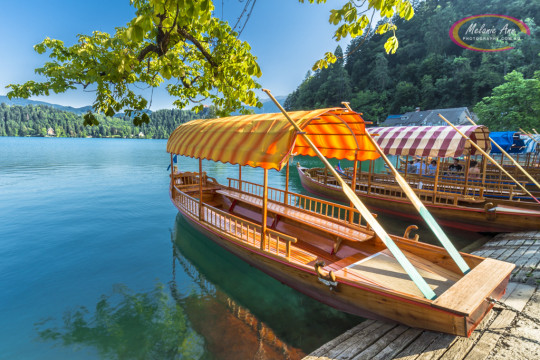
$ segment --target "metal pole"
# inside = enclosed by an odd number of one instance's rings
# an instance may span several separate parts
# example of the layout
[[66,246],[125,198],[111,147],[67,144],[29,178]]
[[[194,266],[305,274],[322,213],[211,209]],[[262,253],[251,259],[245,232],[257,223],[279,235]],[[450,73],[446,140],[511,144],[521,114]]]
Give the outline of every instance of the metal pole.
[[469,140],[472,145],[481,153],[485,156],[495,165],[503,172],[513,181],[538,203],[540,204],[540,201],[535,197],[519,182],[514,178],[499,164],[493,159],[482,149],[475,143],[473,142],[455,126],[440,114],[437,115],[440,117],[451,126],[463,137],[468,140]]
[[[324,156],[297,124],[291,119],[287,113],[279,103],[272,95],[269,90],[263,89],[276,105],[299,134],[308,144],[334,176],[343,189],[344,193],[355,206],[370,225],[379,238],[387,247],[392,254],[407,273],[418,288],[427,299],[434,299],[436,295],[427,283],[418,272],[414,266],[410,262],[366,207],[360,200],[355,193],[345,182],[339,175]],[[369,132],[365,132],[369,137]]]
[[[509,154],[498,144],[490,137],[491,142],[500,150],[502,154],[503,154],[512,161],[514,165],[518,168],[539,188],[540,188],[540,184],[519,164],[510,154]],[[466,118],[474,125],[476,125],[476,123],[468,117]],[[518,155],[518,160],[519,158],[519,153]]]

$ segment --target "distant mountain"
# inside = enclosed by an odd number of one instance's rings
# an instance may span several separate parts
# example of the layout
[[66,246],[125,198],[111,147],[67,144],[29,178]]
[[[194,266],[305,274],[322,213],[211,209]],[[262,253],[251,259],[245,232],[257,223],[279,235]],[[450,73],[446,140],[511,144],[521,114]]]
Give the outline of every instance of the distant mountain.
[[[57,109],[74,113],[80,115],[92,110],[92,106],[87,106],[76,108],[69,106],[64,106],[41,101],[30,100],[26,99],[15,98],[10,100],[7,96],[0,96],[0,104],[4,103],[8,105],[17,105],[21,106],[32,105],[43,105],[52,107]],[[254,110],[254,112],[258,114],[263,113],[272,113],[279,112],[279,110],[275,104],[269,99],[261,100],[263,106],[262,108],[248,107],[250,109]],[[276,96],[276,98],[282,105],[287,97],[287,96]],[[122,117],[125,115],[123,113],[119,113],[114,116],[117,117]],[[150,114],[153,112],[150,110],[145,110],[146,113]]]
[[7,96],[0,96],[0,103],[4,103],[8,105],[17,105],[21,106],[32,105],[43,105],[53,107],[53,108],[78,114],[83,114],[90,110],[92,110],[92,106],[87,106],[76,108],[69,106],[64,106],[41,101],[30,100],[26,99],[16,98],[10,100]]

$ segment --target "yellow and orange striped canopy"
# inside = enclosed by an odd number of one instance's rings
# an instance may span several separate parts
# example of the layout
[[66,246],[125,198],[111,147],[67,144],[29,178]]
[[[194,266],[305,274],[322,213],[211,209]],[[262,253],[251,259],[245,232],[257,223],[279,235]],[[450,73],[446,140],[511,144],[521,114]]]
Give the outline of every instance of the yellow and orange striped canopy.
[[[227,163],[281,170],[292,154],[316,156],[316,154],[281,113],[274,113],[224,117],[225,118],[195,120],[181,125],[170,135],[167,145],[167,152],[175,154]],[[340,108],[333,108],[308,111],[296,111],[287,113],[309,137],[325,157],[330,158],[355,160],[355,155],[358,161],[373,160],[379,157],[374,146],[365,135],[365,124],[360,114]]]

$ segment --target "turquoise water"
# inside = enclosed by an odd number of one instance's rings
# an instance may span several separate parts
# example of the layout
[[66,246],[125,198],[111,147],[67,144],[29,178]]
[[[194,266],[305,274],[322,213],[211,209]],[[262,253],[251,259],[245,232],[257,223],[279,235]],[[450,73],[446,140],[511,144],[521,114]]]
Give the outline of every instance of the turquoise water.
[[[302,295],[249,266],[203,237],[180,217],[169,199],[167,166],[170,160],[163,140],[16,138],[0,137],[0,309],[0,359],[55,359],[62,358],[95,359],[141,358],[240,359],[256,356],[263,359],[299,358],[363,320],[337,311]],[[203,169],[223,183],[229,177],[238,177],[238,167],[203,161]],[[381,220],[390,232],[402,233],[408,223],[382,216]],[[269,171],[269,186],[284,188],[285,172]],[[242,179],[260,183],[263,171],[245,167]],[[198,161],[179,157],[180,168],[197,172]],[[296,171],[292,166],[290,191],[306,193],[301,187]],[[449,233],[461,247],[475,236]],[[321,166],[317,159],[296,158],[303,166]],[[432,241],[432,235],[422,230],[422,240]]]
[[[338,312],[296,292],[245,264],[202,237],[180,217],[168,197],[168,157],[163,140],[16,138],[0,137],[0,310],[0,359],[184,358],[237,359],[246,354],[261,354],[262,358],[298,358],[360,322],[359,318]],[[237,169],[227,165],[204,162],[204,169],[222,181],[237,174]],[[273,186],[284,186],[284,175],[271,171],[270,181]],[[197,160],[181,158],[180,165],[189,170],[197,170]],[[260,172],[245,169],[243,179],[258,181]]]

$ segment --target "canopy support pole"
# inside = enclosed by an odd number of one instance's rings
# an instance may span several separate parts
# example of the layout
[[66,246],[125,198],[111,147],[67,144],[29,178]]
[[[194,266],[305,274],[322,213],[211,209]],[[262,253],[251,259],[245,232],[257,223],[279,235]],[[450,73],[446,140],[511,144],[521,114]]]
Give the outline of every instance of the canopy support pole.
[[463,191],[463,195],[465,196],[467,195],[467,191],[469,176],[470,164],[471,160],[471,156],[470,153],[467,157],[467,160],[465,172],[465,178]]
[[428,299],[433,299],[437,296],[431,288],[414,267],[366,207],[360,200],[355,193],[345,182],[324,156],[297,124],[292,120],[282,106],[274,97],[269,90],[263,89],[276,105],[295,129],[299,132],[298,133],[317,155],[336,179],[338,183],[342,186],[344,193],[355,206],[366,220],[379,238],[386,246],[422,293]]
[[290,166],[289,159],[287,159],[286,168],[286,178],[284,200],[285,205],[288,205],[288,198],[289,180],[289,168]]
[[171,179],[171,186],[170,184],[171,192],[172,192],[174,188],[174,169],[173,156],[172,151],[170,155],[171,167],[171,175],[170,173]]
[[370,194],[371,188],[372,171],[373,165],[373,160],[369,160],[368,178],[368,183],[367,194]]
[[404,177],[406,178],[407,176],[409,161],[409,155],[406,156],[406,161],[404,173]]
[[498,163],[492,158],[482,149],[468,137],[464,134],[456,127],[443,116],[439,113],[438,116],[440,117],[451,126],[453,127],[455,131],[459,133],[461,136],[470,141],[471,144],[481,153],[485,156],[504,173],[532,198],[538,203],[540,203],[540,201],[535,197],[519,182],[513,177]]
[[262,214],[262,225],[260,245],[260,249],[264,251],[266,238],[267,228],[267,214],[268,192],[268,169],[264,169],[264,175],[263,192],[262,197],[263,195]]
[[242,166],[243,165],[239,164],[239,189],[237,190],[242,191]]
[[483,154],[482,157],[482,185],[484,188],[485,184],[487,169],[487,160],[485,156]]
[[436,168],[434,185],[433,190],[433,195],[432,202],[435,203],[436,201],[436,195],[438,191],[438,181],[439,177],[440,161],[440,157],[437,157],[437,163]]
[[[524,174],[540,189],[540,185],[518,162],[490,137],[490,140],[501,152],[505,156]],[[467,118],[473,125],[477,124],[471,119],[467,116]],[[518,161],[519,159],[519,153],[518,155]]]
[[203,181],[202,168],[202,159],[199,159],[199,220],[202,221],[203,219],[203,194],[202,185]]
[[[355,154],[355,158],[353,168],[353,174],[351,187],[356,194],[357,170],[358,166],[357,153],[358,152],[356,149]],[[354,211],[353,213],[354,207],[354,203],[350,202],[351,211],[349,213],[349,221],[352,225],[354,218]]]
[[[414,206],[447,251],[461,271],[465,274],[469,272],[470,268],[439,225],[428,210],[421,201],[413,190],[406,181],[393,166],[380,147],[368,131],[365,132],[366,136],[376,148],[380,155],[392,171],[399,185],[404,191]],[[348,103],[344,103],[347,108],[350,109]]]

